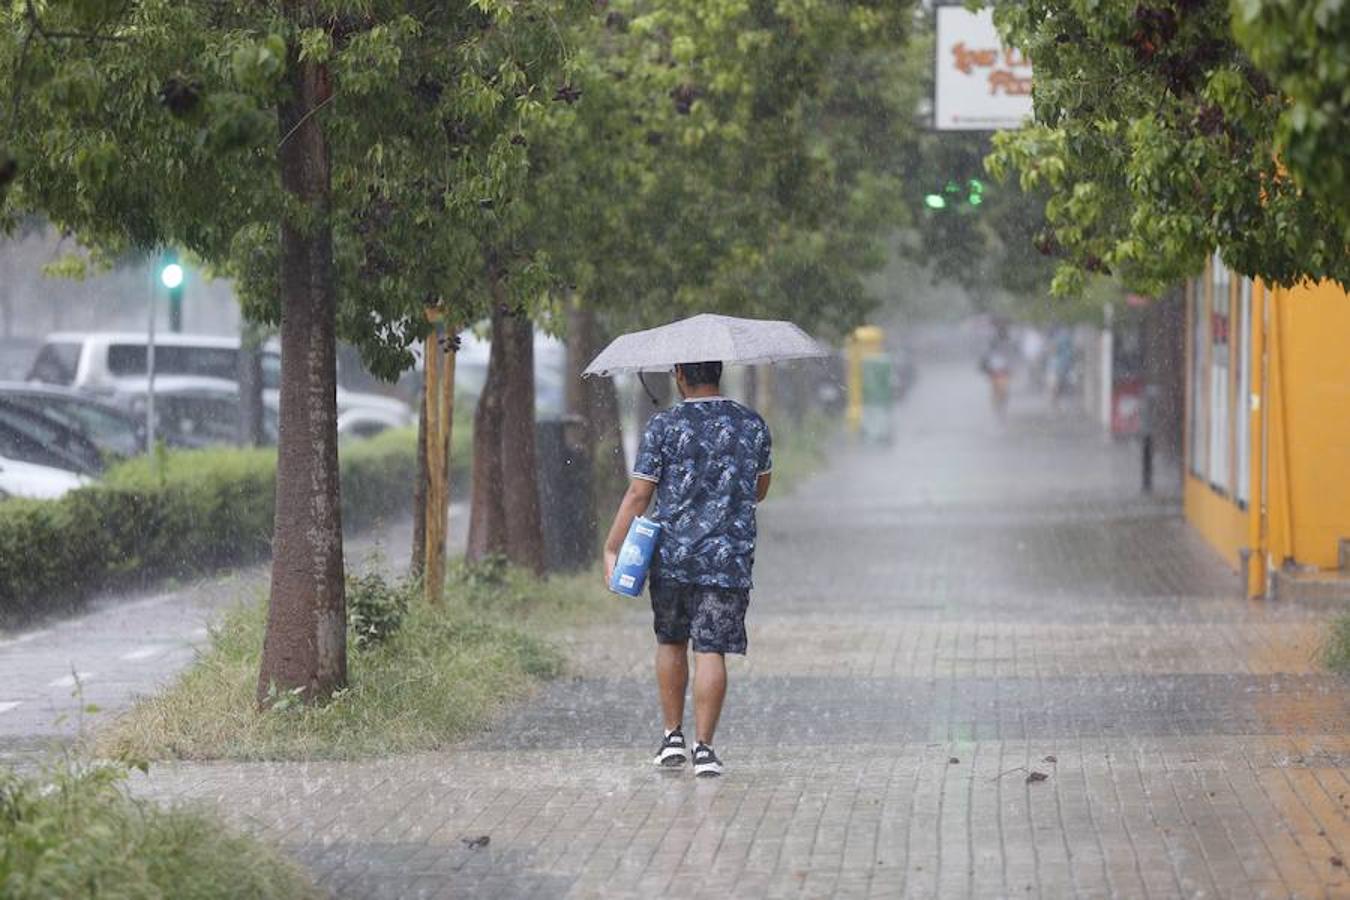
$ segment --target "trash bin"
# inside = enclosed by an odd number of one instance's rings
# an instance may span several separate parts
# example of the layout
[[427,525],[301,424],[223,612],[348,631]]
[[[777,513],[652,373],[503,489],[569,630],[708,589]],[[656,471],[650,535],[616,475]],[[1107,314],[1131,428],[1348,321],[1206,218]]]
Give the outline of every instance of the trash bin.
[[549,571],[572,571],[586,567],[594,560],[599,540],[598,526],[592,504],[592,465],[579,434],[584,424],[579,417],[569,416],[537,422],[536,455],[546,565]]
[[863,439],[871,443],[888,444],[892,438],[893,383],[892,372],[892,361],[886,353],[873,353],[862,358],[862,419],[861,430]]

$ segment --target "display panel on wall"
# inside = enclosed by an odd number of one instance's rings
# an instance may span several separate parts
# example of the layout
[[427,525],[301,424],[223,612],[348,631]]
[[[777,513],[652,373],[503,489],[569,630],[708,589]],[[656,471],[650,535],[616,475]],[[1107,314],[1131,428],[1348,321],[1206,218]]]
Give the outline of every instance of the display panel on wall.
[[1251,353],[1253,304],[1251,280],[1235,276],[1214,253],[1202,278],[1192,280],[1188,286],[1190,308],[1189,371],[1189,469],[1192,475],[1208,483],[1212,490],[1244,508],[1250,498],[1252,442],[1251,411],[1254,360]]
[[962,6],[938,6],[937,21],[934,125],[937,130],[984,131],[1020,128],[1032,114],[1031,84],[1032,72],[1030,60],[1019,51],[1003,44],[994,25],[991,8],[971,11]]

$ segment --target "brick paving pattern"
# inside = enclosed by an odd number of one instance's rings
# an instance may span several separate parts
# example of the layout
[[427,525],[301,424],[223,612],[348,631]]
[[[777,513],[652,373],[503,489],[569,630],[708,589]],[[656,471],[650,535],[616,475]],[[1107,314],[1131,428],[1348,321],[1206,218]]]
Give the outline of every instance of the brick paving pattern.
[[653,769],[649,761],[658,736],[649,619],[637,606],[626,619],[564,635],[575,661],[573,673],[502,716],[492,729],[442,754],[354,763],[162,765],[137,786],[148,795],[216,801],[231,817],[286,847],[340,897],[1350,897],[1350,681],[1319,670],[1315,648],[1330,606],[1254,604],[1240,598],[1236,579],[1181,521],[1175,501],[1140,499],[1133,447],[1105,443],[1092,426],[1021,398],[1004,426],[992,421],[977,375],[937,368],[901,408],[894,447],[844,450],[828,471],[765,507],[750,622],[750,656],[732,663],[729,700],[717,743],[730,773],[712,782]]

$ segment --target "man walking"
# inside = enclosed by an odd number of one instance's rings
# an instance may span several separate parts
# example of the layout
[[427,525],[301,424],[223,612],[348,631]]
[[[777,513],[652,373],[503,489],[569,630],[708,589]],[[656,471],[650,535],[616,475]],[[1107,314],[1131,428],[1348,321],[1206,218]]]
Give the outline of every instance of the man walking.
[[655,666],[664,723],[664,738],[654,761],[659,766],[682,767],[691,757],[682,728],[691,643],[694,656],[695,743],[692,758],[695,775],[718,776],[724,769],[712,746],[726,691],[725,653],[746,653],[745,613],[748,605],[756,537],[755,505],[767,495],[771,478],[771,439],[768,427],[757,413],[720,395],[721,362],[677,364],[674,378],[684,402],[652,416],[642,436],[631,482],[620,505],[605,546],[605,577],[608,585],[618,553],[633,519],[645,512],[654,495],[662,529],[649,580],[657,646]]

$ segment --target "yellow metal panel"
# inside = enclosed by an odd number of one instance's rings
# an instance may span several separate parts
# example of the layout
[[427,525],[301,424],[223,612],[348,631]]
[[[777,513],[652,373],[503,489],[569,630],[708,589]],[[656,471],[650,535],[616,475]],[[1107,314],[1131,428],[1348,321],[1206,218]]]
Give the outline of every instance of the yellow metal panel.
[[1247,547],[1253,548],[1245,575],[1248,597],[1263,596],[1267,579],[1265,521],[1267,501],[1263,491],[1265,466],[1268,458],[1263,422],[1265,414],[1267,387],[1265,309],[1267,300],[1265,287],[1259,282],[1254,282],[1249,306],[1251,347],[1249,384],[1251,395],[1244,413],[1249,417],[1250,442],[1248,540]]
[[1271,553],[1277,565],[1287,559],[1321,569],[1336,568],[1338,540],[1350,538],[1350,296],[1331,283],[1273,290],[1272,374],[1278,380],[1266,422],[1272,438],[1271,479],[1269,487]]
[[1240,551],[1248,546],[1249,518],[1253,514],[1250,509],[1244,511],[1233,500],[1217,491],[1205,481],[1187,473],[1184,488],[1184,506],[1186,518],[1200,534],[1234,569],[1239,569],[1241,562]]

